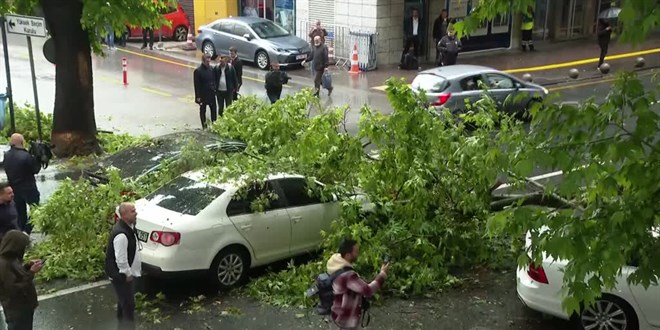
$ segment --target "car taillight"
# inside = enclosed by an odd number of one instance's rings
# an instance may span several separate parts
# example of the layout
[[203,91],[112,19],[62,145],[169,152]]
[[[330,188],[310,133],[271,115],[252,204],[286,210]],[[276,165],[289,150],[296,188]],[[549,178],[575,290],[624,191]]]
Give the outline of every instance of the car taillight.
[[451,96],[451,93],[443,93],[438,96],[437,98],[439,99],[431,104],[434,106],[439,106],[443,105],[448,101]]
[[178,244],[181,238],[181,234],[177,232],[169,232],[157,231],[153,231],[150,236],[150,240],[154,242],[159,243],[165,246],[170,246]]
[[536,265],[530,263],[527,272],[528,276],[533,280],[540,283],[545,284],[549,284],[546,274],[543,267],[541,266],[534,266]]

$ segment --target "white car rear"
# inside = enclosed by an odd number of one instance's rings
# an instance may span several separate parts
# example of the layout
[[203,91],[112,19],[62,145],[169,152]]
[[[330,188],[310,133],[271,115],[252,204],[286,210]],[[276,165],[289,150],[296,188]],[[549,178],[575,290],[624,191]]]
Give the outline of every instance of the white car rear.
[[[182,272],[209,272],[220,287],[233,287],[246,278],[249,268],[288,258],[318,249],[321,242],[321,231],[330,229],[331,222],[339,216],[339,204],[333,201],[324,203],[318,198],[309,196],[307,182],[302,176],[278,175],[269,177],[265,185],[251,187],[244,198],[233,198],[239,190],[237,184],[208,184],[203,182],[202,172],[189,172],[172,181],[136,203],[138,218],[136,226],[138,238],[143,248],[141,252],[145,272],[157,275],[170,275]],[[251,206],[252,202],[265,194],[275,194],[276,198],[264,212],[253,212]]]
[[[567,265],[566,261],[556,261],[546,256],[540,268],[532,265],[517,270],[517,293],[523,304],[531,309],[560,318],[574,321],[580,329],[611,330],[648,330],[660,328],[660,285],[651,286],[647,289],[640,285],[628,285],[626,278],[636,269],[631,266],[623,268],[614,290],[604,292],[602,296],[596,302],[594,306],[583,308],[579,316],[570,317],[562,308],[563,268]],[[529,247],[531,241],[528,233],[526,246]]]

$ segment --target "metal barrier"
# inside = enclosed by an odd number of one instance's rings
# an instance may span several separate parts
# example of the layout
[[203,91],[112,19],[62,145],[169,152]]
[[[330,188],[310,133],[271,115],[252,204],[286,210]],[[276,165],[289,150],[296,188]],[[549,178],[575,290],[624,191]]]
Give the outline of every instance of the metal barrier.
[[[378,33],[376,32],[361,30],[351,30],[348,26],[332,25],[323,25],[328,34],[325,42],[327,46],[334,49],[335,66],[346,68],[350,67],[350,61],[354,45],[357,43],[359,66],[361,71],[369,71],[377,69],[377,39]],[[315,25],[315,22],[297,21],[297,36],[310,42],[309,34]]]

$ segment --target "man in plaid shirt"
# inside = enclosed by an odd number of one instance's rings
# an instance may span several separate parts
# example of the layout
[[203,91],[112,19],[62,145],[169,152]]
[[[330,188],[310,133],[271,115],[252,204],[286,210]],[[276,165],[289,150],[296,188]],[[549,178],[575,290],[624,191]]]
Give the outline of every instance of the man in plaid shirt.
[[332,307],[332,325],[333,329],[357,329],[361,318],[361,309],[363,297],[368,298],[372,296],[382,287],[390,264],[386,263],[381,266],[381,271],[371,283],[366,283],[352,268],[352,264],[356,261],[359,255],[359,247],[355,240],[347,239],[340,244],[339,251],[330,258],[327,263],[327,271],[329,275],[348,267],[352,270],[346,271],[333,280],[333,285],[334,299]]

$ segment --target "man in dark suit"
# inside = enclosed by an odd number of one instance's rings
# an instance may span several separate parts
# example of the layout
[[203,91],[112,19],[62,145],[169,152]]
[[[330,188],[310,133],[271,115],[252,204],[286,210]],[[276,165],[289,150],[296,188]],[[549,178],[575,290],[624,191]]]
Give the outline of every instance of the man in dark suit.
[[243,66],[242,61],[238,58],[237,53],[237,48],[233,46],[229,48],[230,54],[230,63],[234,70],[236,74],[237,82],[237,86],[233,96],[233,100],[236,100],[238,98],[238,94],[242,85]]
[[210,55],[204,54],[202,58],[202,63],[194,72],[193,76],[194,80],[195,101],[200,107],[199,111],[202,128],[206,130],[206,106],[210,108],[212,122],[217,119],[217,115],[215,94],[217,84],[215,71],[210,64],[211,59]]
[[229,60],[227,56],[223,56],[220,61],[218,66],[214,68],[216,83],[216,94],[218,105],[218,112],[221,118],[224,112],[225,107],[230,106],[233,100],[234,94],[237,90],[238,84],[236,72],[232,66],[228,64]]
[[413,55],[417,58],[419,54],[421,43],[422,34],[424,30],[424,24],[422,20],[419,16],[419,10],[413,7],[411,10],[411,16],[405,19],[404,24],[404,48],[401,57],[401,63],[403,63],[404,56],[407,54],[411,47],[414,47]]

